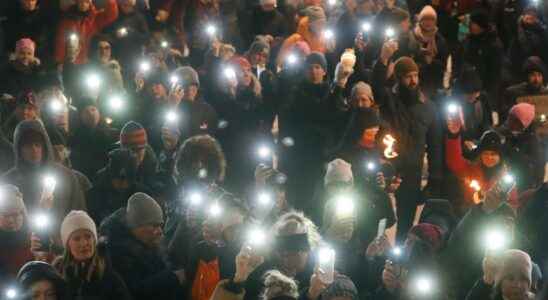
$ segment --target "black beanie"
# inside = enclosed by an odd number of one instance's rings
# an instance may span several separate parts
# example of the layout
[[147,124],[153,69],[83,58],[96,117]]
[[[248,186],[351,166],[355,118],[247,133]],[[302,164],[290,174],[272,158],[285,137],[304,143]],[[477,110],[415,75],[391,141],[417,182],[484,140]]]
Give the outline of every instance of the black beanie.
[[477,71],[476,71],[475,67],[469,66],[463,72],[459,78],[457,82],[457,87],[462,93],[469,94],[476,92],[481,91],[483,86],[482,81]]
[[484,151],[494,151],[502,155],[503,149],[503,145],[504,143],[500,135],[496,132],[492,130],[489,130],[484,133],[481,137],[480,142],[478,146],[477,151],[478,154]]
[[321,66],[324,70],[325,71],[327,71],[327,61],[324,55],[325,54],[323,54],[319,52],[312,52],[306,57],[306,61],[305,62],[307,66],[308,67],[313,64],[317,64]]
[[61,296],[63,291],[62,290],[64,287],[64,283],[63,279],[59,276],[55,270],[51,265],[44,262],[38,261],[31,261],[22,266],[17,275],[17,282],[21,285],[23,289],[29,289],[31,285],[35,283],[43,280],[47,280],[54,284],[57,290],[59,296]]
[[541,73],[545,78],[546,76],[546,67],[544,63],[540,57],[536,56],[535,56],[528,57],[523,66],[523,71],[526,76],[533,72],[537,72]]
[[480,27],[485,30],[488,30],[490,26],[490,21],[489,14],[484,10],[479,9],[475,11],[470,14],[470,22],[477,24]]

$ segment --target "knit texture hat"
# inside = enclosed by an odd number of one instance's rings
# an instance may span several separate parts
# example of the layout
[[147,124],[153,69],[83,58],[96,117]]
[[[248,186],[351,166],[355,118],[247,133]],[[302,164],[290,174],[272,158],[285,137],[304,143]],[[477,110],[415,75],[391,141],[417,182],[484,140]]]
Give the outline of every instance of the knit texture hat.
[[364,93],[374,102],[374,98],[372,89],[370,85],[362,81],[358,81],[352,88],[351,93],[351,99],[354,100],[359,94]]
[[419,72],[419,68],[418,66],[412,58],[405,56],[404,56],[396,60],[394,70],[395,75],[397,79],[399,79],[408,74],[412,72]]
[[20,286],[25,289],[29,289],[35,283],[40,281],[45,280],[49,281],[54,284],[58,296],[63,294],[65,286],[65,283],[61,276],[59,275],[52,265],[41,261],[30,261],[21,267],[17,275],[17,280]]
[[66,247],[71,234],[80,229],[90,230],[94,236],[96,241],[98,240],[97,233],[96,225],[86,212],[82,211],[75,211],[73,210],[65,217],[61,225],[61,239],[64,247]]
[[269,55],[270,53],[270,47],[268,43],[262,40],[255,40],[251,45],[248,51],[249,54],[262,53]]
[[23,211],[26,215],[26,207],[23,198],[22,194],[16,186],[9,184],[4,185],[0,186],[0,213],[13,213],[11,212]]
[[128,203],[126,210],[126,220],[128,225],[130,229],[136,228],[142,226],[154,224],[161,224],[164,222],[162,209],[159,205],[153,198],[148,195],[144,193],[139,193],[134,194],[129,198]]
[[129,121],[131,122],[126,123],[122,129],[120,135],[120,140],[122,147],[127,148],[143,149],[148,143],[146,130],[144,129],[142,125],[133,121]]
[[356,125],[363,133],[363,130],[371,128],[378,126],[380,126],[381,121],[378,113],[375,109],[369,108],[361,108],[357,111],[356,118]]
[[175,74],[182,82],[182,85],[185,87],[192,85],[200,86],[199,76],[198,74],[192,67],[188,66],[185,66],[177,68],[174,72]]
[[497,273],[495,283],[496,287],[500,285],[502,281],[510,276],[518,276],[526,278],[531,286],[532,282],[532,262],[530,256],[526,252],[519,250],[515,249],[511,249],[505,251],[502,256],[501,261],[501,269]]
[[398,7],[394,7],[391,12],[390,18],[391,20],[392,25],[398,25],[402,22],[408,19],[410,19],[410,15],[408,11]]
[[271,270],[266,273],[264,277],[264,290],[261,299],[267,300],[280,299],[297,299],[299,296],[298,286],[295,280],[283,274],[277,270]]
[[470,15],[470,22],[476,24],[480,27],[485,30],[488,30],[490,26],[489,14],[484,10],[479,10],[473,11]]
[[338,297],[342,297],[354,300],[358,299],[358,291],[355,285],[352,280],[348,277],[344,275],[337,275],[334,279],[333,283],[324,290],[320,296],[320,300],[328,300],[333,299]]
[[528,128],[531,124],[535,118],[535,106],[531,104],[527,103],[521,103],[514,105],[510,110],[509,115],[515,117],[515,119],[519,120],[523,126],[523,128]]
[[309,24],[312,23],[320,21],[326,21],[327,19],[324,11],[322,7],[318,6],[308,6],[304,11],[304,15],[308,17]]
[[425,18],[430,18],[436,20],[437,20],[437,14],[435,10],[432,6],[428,5],[426,5],[421,11],[418,17],[418,20],[421,21]]
[[432,249],[433,251],[437,252],[442,248],[443,244],[443,234],[442,230],[439,226],[427,223],[421,223],[414,226],[410,229],[409,233],[413,234],[420,238],[423,242],[427,243]]
[[326,186],[332,183],[338,183],[336,182],[344,183],[348,183],[353,184],[353,179],[352,166],[347,162],[341,159],[335,159],[328,164],[326,173],[324,179],[324,185]]
[[327,61],[324,55],[325,54],[323,54],[319,52],[311,52],[306,58],[305,63],[307,67],[309,67],[314,64],[318,64],[319,65],[326,71],[327,71]]
[[530,56],[524,63],[523,68],[523,72],[526,76],[533,72],[538,72],[542,74],[545,78],[546,81],[548,78],[546,78],[547,74],[546,66],[540,57],[536,56]]
[[32,51],[33,53],[35,50],[35,45],[34,41],[29,38],[22,38],[16,42],[16,51],[18,51],[24,49],[28,49]]
[[502,152],[503,142],[500,135],[497,132],[490,130],[488,131],[487,131],[481,136],[479,146],[478,144],[477,152],[480,153],[487,150],[492,151],[498,152],[500,155]]

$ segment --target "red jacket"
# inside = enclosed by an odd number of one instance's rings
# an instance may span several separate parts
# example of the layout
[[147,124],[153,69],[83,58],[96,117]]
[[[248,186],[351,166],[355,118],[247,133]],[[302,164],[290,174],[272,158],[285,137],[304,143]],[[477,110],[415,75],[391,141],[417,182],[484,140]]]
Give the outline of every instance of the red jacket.
[[[452,139],[450,138],[446,138],[445,157],[448,168],[455,176],[461,180],[465,198],[466,206],[470,206],[474,205],[473,195],[475,191],[470,186],[471,180],[476,180],[479,184],[482,191],[486,191],[492,188],[497,183],[498,177],[494,176],[491,180],[487,180],[479,162],[475,163],[465,159],[462,154],[461,137]],[[516,210],[519,206],[518,195],[515,187],[510,193],[508,203]]]
[[0,248],[0,264],[8,274],[6,275],[15,277],[20,269],[25,263],[34,259],[30,249],[30,234],[25,231],[15,232],[10,232],[0,231],[0,240],[2,241],[2,245]]
[[77,16],[74,12],[74,7],[68,12],[66,14],[59,23],[57,30],[55,45],[55,58],[57,63],[63,63],[65,56],[65,41],[70,33],[77,33],[79,38],[80,46],[80,52],[76,60],[76,64],[86,63],[88,59],[88,52],[92,37],[118,18],[118,8],[116,0],[108,0],[104,9],[98,10],[92,5],[92,6],[86,16]]

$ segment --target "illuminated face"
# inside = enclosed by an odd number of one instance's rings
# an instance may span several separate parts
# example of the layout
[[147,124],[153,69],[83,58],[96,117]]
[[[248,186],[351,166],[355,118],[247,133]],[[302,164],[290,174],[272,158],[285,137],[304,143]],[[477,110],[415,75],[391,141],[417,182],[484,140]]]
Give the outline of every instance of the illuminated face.
[[419,82],[419,73],[414,71],[415,72],[410,72],[405,75],[401,78],[401,84],[409,89],[413,90],[418,88]]
[[18,121],[33,120],[37,118],[38,116],[38,112],[37,108],[33,105],[27,104],[23,105],[19,105],[16,107],[15,114]]
[[352,103],[351,103],[354,108],[368,108],[372,107],[374,102],[373,101],[369,96],[366,91],[362,90],[358,90],[358,91],[355,96],[352,100]]
[[538,18],[534,15],[528,14],[526,14],[522,16],[522,20],[523,24],[528,25],[536,25],[534,24],[538,23]]
[[164,85],[160,83],[156,83],[151,86],[151,93],[155,100],[162,100],[166,98],[167,97],[167,93],[166,89]]
[[429,32],[433,31],[436,27],[437,23],[436,19],[431,17],[426,17],[422,19],[420,23],[421,27],[426,31]]
[[66,153],[66,149],[64,145],[55,145],[53,146],[54,152],[54,156],[55,162],[59,163],[60,164],[64,164],[67,157]]
[[76,3],[79,11],[82,12],[86,12],[90,10],[92,3],[92,1],[90,0],[77,0]]
[[326,74],[326,72],[321,65],[317,64],[311,64],[308,69],[307,72],[307,76],[309,81],[314,84],[319,84],[323,82],[324,77]]
[[16,49],[15,56],[16,54],[16,60],[23,65],[27,66],[31,64],[32,61],[34,61],[34,50],[30,48],[23,48],[19,49]]
[[265,52],[261,51],[262,52],[254,53],[254,54],[250,56],[250,61],[251,65],[258,65],[262,66],[266,65],[268,58],[268,56]]
[[37,0],[21,0],[21,5],[23,9],[23,10],[28,11],[34,11],[37,7]]
[[377,134],[378,134],[379,130],[380,130],[378,126],[370,128],[364,130],[361,137],[361,144],[366,145],[372,144],[375,143]]
[[184,88],[184,97],[183,99],[188,101],[192,101],[196,99],[198,92],[199,89],[197,85],[190,85]]
[[0,230],[4,231],[15,232],[19,231],[22,228],[24,220],[24,211],[22,210],[13,210],[15,211],[11,211],[0,213]]
[[400,28],[402,32],[408,32],[410,30],[411,24],[410,19],[408,18],[404,20],[400,23]]
[[524,300],[529,299],[528,294],[530,291],[530,286],[529,279],[526,275],[519,271],[515,271],[510,274],[501,281],[501,286],[502,298],[506,300]]
[[87,261],[92,258],[95,252],[95,243],[96,245],[95,237],[92,232],[86,229],[79,229],[71,234],[67,242],[67,247],[75,261],[80,262]]
[[29,163],[34,164],[38,164],[42,162],[43,156],[43,144],[40,142],[36,141],[34,142],[26,143],[22,145],[21,149],[21,153],[23,160]]
[[499,164],[500,160],[500,156],[498,152],[489,150],[486,150],[481,152],[480,157],[481,162],[485,167],[490,168],[494,167]]
[[47,280],[43,280],[33,283],[30,287],[30,295],[32,300],[56,300],[57,298],[57,292],[52,282],[51,282]]
[[104,62],[107,62],[111,60],[111,46],[108,42],[104,41],[102,41],[98,43],[98,51],[99,59]]

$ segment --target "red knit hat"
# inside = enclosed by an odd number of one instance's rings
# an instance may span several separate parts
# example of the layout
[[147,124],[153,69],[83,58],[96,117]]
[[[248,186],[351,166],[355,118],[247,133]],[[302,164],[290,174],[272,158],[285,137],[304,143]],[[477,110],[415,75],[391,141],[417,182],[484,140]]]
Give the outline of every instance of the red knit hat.
[[409,232],[410,234],[414,234],[422,240],[430,245],[435,252],[439,251],[442,247],[443,243],[443,239],[442,230],[439,226],[427,223],[421,223],[412,227]]
[[130,120],[122,129],[120,135],[120,140],[121,146],[125,148],[136,149],[140,149],[145,147],[148,143],[147,139],[147,135],[146,131],[141,124],[131,121]]

